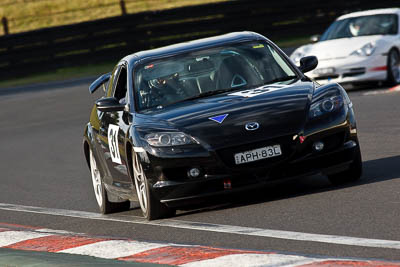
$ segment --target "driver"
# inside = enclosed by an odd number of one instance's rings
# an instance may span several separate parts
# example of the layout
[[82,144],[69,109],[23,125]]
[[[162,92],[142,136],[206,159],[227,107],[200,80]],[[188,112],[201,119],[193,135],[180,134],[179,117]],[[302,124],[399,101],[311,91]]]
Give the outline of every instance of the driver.
[[360,31],[362,26],[362,24],[360,20],[355,20],[349,24],[349,29],[352,35],[354,36],[358,36],[360,35]]
[[185,92],[182,88],[179,79],[179,73],[175,73],[170,76],[159,78],[149,80],[148,83],[149,87],[150,87],[154,98],[158,99],[159,105],[165,105],[176,102],[183,99],[187,96]]

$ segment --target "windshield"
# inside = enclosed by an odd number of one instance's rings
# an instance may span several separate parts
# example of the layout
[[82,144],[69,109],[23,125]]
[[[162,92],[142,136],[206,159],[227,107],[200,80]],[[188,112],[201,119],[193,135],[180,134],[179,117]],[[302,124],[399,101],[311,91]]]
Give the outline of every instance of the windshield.
[[297,77],[291,66],[276,52],[274,48],[265,42],[247,42],[237,44],[208,49],[170,57],[140,65],[135,70],[135,94],[138,111],[153,108],[159,109],[171,104],[196,98],[204,97],[224,92],[257,87],[270,83],[280,83],[287,84],[293,82]]
[[374,35],[378,35],[397,34],[398,28],[398,19],[397,15],[393,14],[378,14],[380,15],[375,15],[356,17],[335,21],[326,31],[321,37],[321,41],[343,38],[347,38],[361,36]]

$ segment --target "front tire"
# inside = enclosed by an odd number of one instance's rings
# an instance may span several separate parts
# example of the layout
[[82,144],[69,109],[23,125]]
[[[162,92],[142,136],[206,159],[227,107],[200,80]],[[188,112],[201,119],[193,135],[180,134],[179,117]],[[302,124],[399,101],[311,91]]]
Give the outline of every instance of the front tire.
[[96,199],[99,209],[102,214],[106,214],[123,211],[129,210],[130,206],[130,202],[126,201],[118,203],[110,202],[107,196],[107,192],[104,186],[103,180],[100,173],[99,169],[98,169],[96,160],[93,154],[92,149],[90,149],[90,155],[89,153],[90,161],[90,168],[92,179],[93,186]]
[[140,206],[144,217],[148,220],[153,220],[172,216],[175,214],[175,210],[169,208],[164,204],[154,197],[154,193],[151,191],[150,184],[147,179],[138,155],[133,151],[132,152],[133,157],[132,161],[133,173],[135,184],[137,194]]
[[396,85],[400,83],[400,55],[397,49],[391,49],[388,54],[387,65],[387,81],[389,85]]
[[350,165],[350,167],[348,170],[328,176],[328,178],[332,184],[336,185],[340,185],[352,182],[355,182],[361,178],[362,174],[362,159],[359,144],[357,144],[357,147],[355,152],[354,153],[353,161]]

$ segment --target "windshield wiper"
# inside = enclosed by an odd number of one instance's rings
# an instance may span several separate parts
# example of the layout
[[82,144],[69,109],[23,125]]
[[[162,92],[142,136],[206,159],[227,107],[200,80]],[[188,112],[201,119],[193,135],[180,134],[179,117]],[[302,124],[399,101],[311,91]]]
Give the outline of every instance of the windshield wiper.
[[297,76],[293,75],[290,76],[282,77],[271,80],[263,84],[272,84],[274,83],[286,81],[298,78]]

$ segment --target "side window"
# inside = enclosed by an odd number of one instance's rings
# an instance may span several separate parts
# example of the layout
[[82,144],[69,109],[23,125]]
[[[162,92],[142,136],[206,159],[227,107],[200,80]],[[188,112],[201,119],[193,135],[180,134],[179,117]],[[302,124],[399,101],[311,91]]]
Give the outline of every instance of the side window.
[[127,103],[127,69],[123,66],[122,66],[117,79],[115,88],[114,95],[113,96],[118,99],[120,103]]
[[120,68],[118,65],[113,69],[112,74],[108,83],[108,87],[106,92],[106,96],[109,97],[111,97],[113,93],[113,88],[115,88],[115,86],[116,78],[118,77],[118,73],[119,73]]

